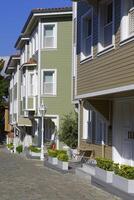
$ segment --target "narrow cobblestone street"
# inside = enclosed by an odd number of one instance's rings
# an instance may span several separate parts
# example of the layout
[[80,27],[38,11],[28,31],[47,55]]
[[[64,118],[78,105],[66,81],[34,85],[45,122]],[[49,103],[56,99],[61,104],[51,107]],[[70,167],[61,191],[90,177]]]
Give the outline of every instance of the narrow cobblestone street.
[[40,161],[36,160],[28,160],[18,155],[9,154],[0,149],[0,200],[108,200],[114,200],[119,199],[91,185],[84,180],[80,179],[73,174],[61,174],[45,167],[43,165]]

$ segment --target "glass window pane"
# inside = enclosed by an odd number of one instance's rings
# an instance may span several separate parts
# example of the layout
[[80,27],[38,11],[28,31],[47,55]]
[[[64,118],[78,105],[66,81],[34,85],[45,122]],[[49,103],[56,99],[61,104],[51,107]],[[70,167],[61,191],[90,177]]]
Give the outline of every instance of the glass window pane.
[[53,82],[53,72],[47,71],[49,72],[44,72],[44,82],[51,82],[49,83]]
[[45,37],[49,37],[53,36],[53,30],[54,26],[52,25],[45,25],[44,28],[44,35]]

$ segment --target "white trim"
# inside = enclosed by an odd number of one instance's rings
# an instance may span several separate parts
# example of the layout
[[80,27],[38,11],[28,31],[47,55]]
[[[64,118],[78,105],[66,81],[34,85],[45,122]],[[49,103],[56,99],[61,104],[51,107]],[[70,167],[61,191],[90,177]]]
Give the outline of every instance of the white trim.
[[37,81],[38,79],[37,84],[37,92],[38,100],[38,104],[37,111],[38,109],[37,115],[39,115],[39,110],[41,103],[41,98],[40,100],[41,94],[41,21],[40,19],[38,26],[38,46],[39,44],[38,49],[39,49],[38,52],[38,72]]
[[[73,2],[73,14],[72,29],[72,37],[74,40],[74,33],[76,38],[75,37],[76,42],[75,40],[76,43],[74,43],[73,39],[72,42],[72,56],[73,54],[72,61],[72,67],[71,74],[72,72],[71,77],[71,99],[73,104],[74,102],[74,100],[76,93],[77,79],[76,81],[77,77],[77,73],[76,75],[77,71],[77,2]],[[73,79],[75,79],[75,83],[73,85]],[[74,21],[75,19],[75,23],[74,25]],[[75,29],[75,33],[74,32]],[[74,27],[75,25],[75,28]]]
[[[49,50],[52,49],[56,49],[57,47],[57,34],[58,28],[57,30],[58,25],[57,22],[48,22],[46,23],[42,23],[42,39],[41,48],[46,50],[49,49]],[[53,31],[54,35],[54,46],[52,47],[44,47],[44,29],[45,25],[53,25],[54,27]]]
[[33,16],[46,16],[57,15],[61,15],[66,14],[66,15],[70,14],[68,15],[72,14],[72,11],[67,11],[69,12],[60,12],[46,13],[34,13]]
[[76,97],[77,99],[91,97],[99,96],[108,94],[112,94],[125,91],[134,90],[134,84],[131,85],[126,86],[122,86],[120,87],[104,90],[95,92],[83,94],[81,95],[77,95]]
[[78,149],[80,147],[81,135],[81,130],[80,132],[81,128],[80,130],[81,123],[80,125],[81,117],[81,105],[79,100],[78,105]]
[[[93,8],[89,8],[91,9],[83,15],[81,17],[81,24],[80,22],[81,26],[81,29],[80,27],[81,33],[81,34],[80,41],[81,39],[80,44],[80,62],[85,61],[83,60],[89,59],[93,57]],[[92,28],[91,33],[91,54],[87,56],[86,56],[82,53],[83,45],[83,31],[84,23],[83,22],[85,18],[87,18],[90,17],[91,19],[91,30]]]
[[[57,69],[50,69],[52,68],[47,69],[49,68],[45,69],[47,68],[41,70],[41,96],[50,97],[56,96],[57,94]],[[48,71],[53,72],[54,72],[53,80],[54,86],[53,94],[44,94],[43,91],[43,73],[46,72],[50,72]]]

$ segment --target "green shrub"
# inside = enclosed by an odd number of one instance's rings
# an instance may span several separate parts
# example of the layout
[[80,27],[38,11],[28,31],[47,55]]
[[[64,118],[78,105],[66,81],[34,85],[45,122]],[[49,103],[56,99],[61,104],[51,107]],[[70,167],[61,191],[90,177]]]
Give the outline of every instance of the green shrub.
[[65,150],[56,150],[57,154],[58,155],[62,153],[63,154],[67,154],[67,151]]
[[71,113],[67,115],[66,115],[62,118],[62,122],[60,126],[59,135],[59,139],[70,147],[72,148],[76,148],[78,143],[78,117],[77,113]]
[[51,157],[57,157],[57,153],[58,153],[56,150],[48,149],[48,155]]
[[96,158],[97,164],[98,167],[107,171],[113,171],[113,161],[109,159],[103,158]]
[[11,144],[7,144],[7,147],[11,150],[13,150],[14,146],[13,147],[13,143],[9,143]]
[[66,162],[68,162],[69,159],[67,154],[61,153],[60,154],[59,153],[57,157],[58,159],[58,160]]
[[19,153],[21,153],[23,150],[23,146],[22,145],[18,145],[20,146],[16,147],[16,151]]
[[35,146],[30,145],[32,146],[28,146],[30,147],[28,148],[31,152],[40,153],[41,151],[42,150]]
[[132,179],[130,180],[134,179],[134,167],[126,165],[124,165],[114,164],[114,173],[127,179]]

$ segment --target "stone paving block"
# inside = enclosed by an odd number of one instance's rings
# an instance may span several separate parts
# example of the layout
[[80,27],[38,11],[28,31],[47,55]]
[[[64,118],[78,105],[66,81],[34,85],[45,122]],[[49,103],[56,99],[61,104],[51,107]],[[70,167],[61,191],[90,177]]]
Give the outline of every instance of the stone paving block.
[[58,172],[43,166],[43,162],[36,160],[30,160],[26,159],[21,156],[7,153],[7,152],[0,149],[0,200],[119,200],[119,198],[112,195],[96,187],[91,185],[88,181],[83,180],[79,178],[74,174],[62,174]]

